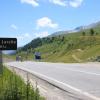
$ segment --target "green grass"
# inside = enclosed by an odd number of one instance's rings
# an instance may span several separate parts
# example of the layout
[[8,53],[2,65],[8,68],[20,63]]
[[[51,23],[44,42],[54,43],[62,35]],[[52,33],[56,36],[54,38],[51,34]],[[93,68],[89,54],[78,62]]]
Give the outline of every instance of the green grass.
[[[95,58],[95,57],[100,55],[100,38],[99,34],[98,36],[86,36],[82,37],[84,36],[77,34],[79,35],[75,34],[70,34],[72,35],[68,35],[68,37],[66,36],[64,41],[63,42],[59,40],[52,42],[54,43],[45,44],[39,47],[34,49],[34,51],[29,53],[28,56],[28,60],[33,60],[34,56],[33,52],[36,51],[40,51],[42,55],[42,61],[51,62],[61,62],[68,63],[83,62],[92,61],[91,58]],[[23,51],[18,54],[21,55],[24,59],[25,61],[25,56],[26,56],[24,52]],[[74,58],[73,56],[74,54]]]
[[[33,51],[28,54],[28,60],[33,60],[34,56],[33,52],[36,51],[40,51],[42,55],[42,61],[51,62],[61,62],[68,63],[83,62],[92,61],[91,58],[95,58],[95,57],[100,55],[100,38],[99,34],[98,36],[84,36],[77,34],[79,35],[75,34],[71,34],[71,35],[66,36],[64,41],[62,41],[58,40],[48,44],[45,44],[39,47],[34,49],[34,51]],[[18,54],[22,56],[25,61],[25,56],[26,56],[24,52],[25,51],[22,51]],[[74,54],[74,58],[73,56]]]
[[15,55],[11,55],[3,54],[3,58],[6,58],[14,60],[16,59],[16,56]]
[[11,72],[11,71],[4,67],[3,74],[2,76],[0,73],[0,100],[44,100],[44,98],[40,96],[38,88],[36,86],[33,90],[33,88],[30,83],[28,79],[27,78],[27,83],[25,84],[23,80],[18,76],[14,73]]
[[[73,37],[71,36],[70,40],[66,41],[68,37],[66,37],[65,43],[59,44],[55,42],[55,43],[43,45],[43,46],[36,48],[36,51],[40,51],[42,54],[43,61],[58,62],[72,63],[75,62],[86,62],[90,60],[87,60],[93,57],[97,57],[96,56],[100,55],[100,40],[99,38],[100,36],[96,37],[81,37],[79,36],[75,37],[75,36]],[[72,46],[68,46],[69,44],[70,43],[74,44]],[[74,55],[75,57],[72,56]]]

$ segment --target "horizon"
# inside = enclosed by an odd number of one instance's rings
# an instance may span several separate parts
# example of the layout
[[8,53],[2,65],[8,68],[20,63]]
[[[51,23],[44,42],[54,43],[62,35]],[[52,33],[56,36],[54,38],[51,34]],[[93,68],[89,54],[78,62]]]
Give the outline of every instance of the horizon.
[[1,31],[0,37],[14,37],[18,39],[18,47],[24,46],[24,45],[28,43],[32,40],[38,37],[44,37],[50,35],[55,32],[61,31],[72,30],[76,28],[77,27],[87,25],[100,21],[100,12],[99,14],[100,5],[99,7],[100,1],[96,0],[94,1],[88,0],[12,0],[8,1],[6,0],[2,0],[0,4],[0,11],[2,16],[0,16],[1,24],[0,23]]

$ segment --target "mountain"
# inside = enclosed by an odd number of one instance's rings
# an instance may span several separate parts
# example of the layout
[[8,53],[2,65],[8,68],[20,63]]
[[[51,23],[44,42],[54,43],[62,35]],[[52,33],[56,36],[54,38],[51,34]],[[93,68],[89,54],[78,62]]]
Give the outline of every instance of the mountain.
[[100,21],[96,22],[85,26],[81,26],[74,29],[76,30],[80,30],[79,31],[86,29],[94,28],[100,25]]
[[64,35],[70,33],[74,33],[79,31],[76,29],[75,30],[71,30],[63,31],[54,32],[53,34],[49,35],[51,37],[60,35]]
[[3,54],[11,55],[16,54],[16,50],[6,50],[2,52],[4,53]]
[[88,28],[94,28],[98,26],[100,26],[100,21],[93,23],[85,27]]
[[62,34],[66,34],[70,32],[68,31],[60,31],[56,32],[52,33],[54,34],[49,35],[50,37],[57,36]]
[[55,36],[65,34],[78,32],[83,31],[87,29],[95,28],[96,27],[100,26],[100,21],[93,23],[88,25],[76,27],[76,28],[72,30],[62,31],[56,32],[50,35],[51,36]]

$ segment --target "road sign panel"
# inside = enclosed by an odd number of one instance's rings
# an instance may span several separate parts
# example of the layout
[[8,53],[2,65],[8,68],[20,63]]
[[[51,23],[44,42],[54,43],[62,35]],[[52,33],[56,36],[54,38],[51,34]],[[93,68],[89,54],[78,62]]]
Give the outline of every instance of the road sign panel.
[[0,74],[4,73],[3,72],[3,68],[2,59],[2,50],[17,50],[17,39],[15,38],[0,38]]
[[17,50],[17,39],[15,38],[0,38],[0,50]]

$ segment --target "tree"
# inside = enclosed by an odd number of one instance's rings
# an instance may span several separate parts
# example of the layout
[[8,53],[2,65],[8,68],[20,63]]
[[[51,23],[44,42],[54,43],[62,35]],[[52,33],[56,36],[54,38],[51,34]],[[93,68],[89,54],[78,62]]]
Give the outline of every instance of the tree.
[[90,34],[92,37],[95,33],[93,29],[90,29]]
[[63,36],[61,40],[62,41],[64,41],[65,37]]
[[37,38],[31,41],[31,42],[27,44],[22,48],[20,49],[23,51],[27,51],[27,49],[36,48],[39,46],[42,46],[42,39],[41,38]]
[[55,37],[52,37],[52,41],[56,40],[55,39]]
[[84,32],[82,32],[82,35],[85,36],[87,34]]
[[98,35],[98,32],[96,32],[96,35]]

